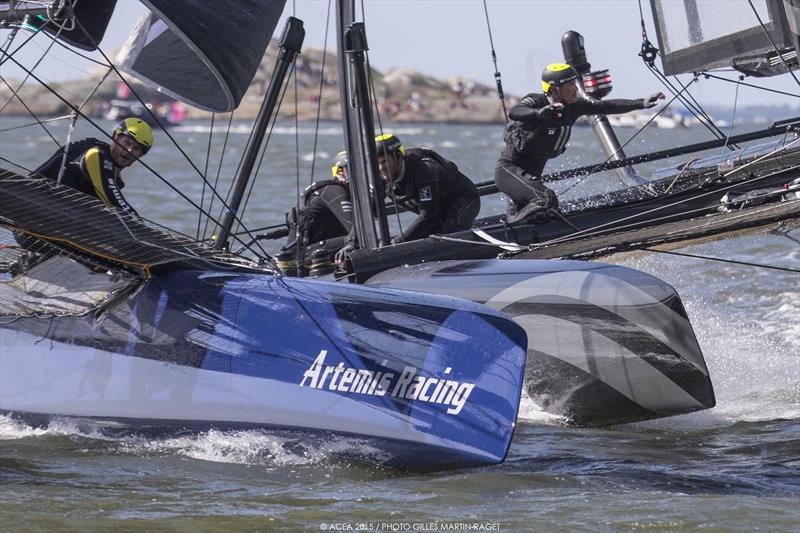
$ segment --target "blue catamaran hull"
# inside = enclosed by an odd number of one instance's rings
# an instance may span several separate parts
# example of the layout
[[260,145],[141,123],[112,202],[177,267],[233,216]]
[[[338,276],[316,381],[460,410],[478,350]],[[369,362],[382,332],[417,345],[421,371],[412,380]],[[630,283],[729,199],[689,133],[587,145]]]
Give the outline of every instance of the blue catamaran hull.
[[27,317],[0,326],[0,411],[22,413],[124,419],[130,422],[220,426],[252,425],[354,435],[376,443],[387,455],[387,463],[406,468],[440,468],[492,464],[504,460],[513,432],[524,372],[526,335],[512,320],[487,307],[453,298],[331,283],[287,279],[263,274],[232,274],[203,271],[176,271],[148,280],[134,296],[99,315],[49,318]]

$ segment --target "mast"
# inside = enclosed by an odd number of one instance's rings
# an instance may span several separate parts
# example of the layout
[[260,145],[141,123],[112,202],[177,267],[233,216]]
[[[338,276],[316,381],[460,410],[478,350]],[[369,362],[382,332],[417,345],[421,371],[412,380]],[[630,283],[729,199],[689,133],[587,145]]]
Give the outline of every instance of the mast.
[[255,129],[246,146],[242,165],[235,182],[230,201],[225,212],[220,231],[215,242],[215,247],[220,248],[226,247],[232,226],[237,218],[239,208],[253,169],[267,127],[272,117],[284,81],[289,68],[301,49],[305,34],[302,20],[293,17],[289,17],[279,43],[280,48],[271,80],[255,122]]
[[[363,23],[354,23],[355,11],[354,0],[338,0],[336,5],[337,23],[337,56],[339,72],[340,100],[345,147],[348,153],[351,196],[354,213],[354,230],[360,249],[376,249],[380,243],[387,244],[389,239],[385,213],[383,185],[377,170],[377,161],[374,145],[374,126],[369,97],[365,66],[366,37]],[[374,191],[376,202],[372,201],[370,190]],[[376,214],[379,222],[379,230],[375,225]]]

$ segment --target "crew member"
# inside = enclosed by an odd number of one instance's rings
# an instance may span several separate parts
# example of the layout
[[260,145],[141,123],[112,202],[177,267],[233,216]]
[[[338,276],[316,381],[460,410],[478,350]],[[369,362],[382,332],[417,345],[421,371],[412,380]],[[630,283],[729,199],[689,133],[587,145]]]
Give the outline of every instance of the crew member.
[[[121,171],[146,154],[153,145],[154,140],[153,133],[149,125],[137,118],[127,118],[117,124],[112,135],[113,142],[109,144],[94,138],[88,138],[69,145],[61,179],[61,184],[72,187],[84,193],[98,198],[107,205],[125,210],[137,214],[122,195],[121,190],[124,186],[121,175]],[[31,176],[38,176],[57,180],[64,157],[64,146],[58,150],[43,164],[32,172]]]
[[376,148],[379,170],[389,189],[389,195],[396,203],[419,215],[408,227],[392,240],[394,244],[426,237],[435,233],[448,233],[470,229],[480,209],[480,199],[475,184],[461,172],[455,164],[429,149],[415,148],[405,150],[397,136],[390,134],[376,136]]
[[[341,151],[336,155],[331,170],[333,179],[316,182],[305,189],[302,196],[302,208],[298,217],[299,234],[305,245],[348,235],[351,231],[353,226],[353,211],[350,199],[347,155],[347,151]],[[296,236],[290,234],[289,241],[283,248],[294,246]]]
[[572,126],[580,116],[616,114],[654,107],[659,99],[664,99],[664,93],[657,93],[647,98],[635,100],[612,99],[608,100],[597,100],[588,97],[579,90],[579,75],[570,65],[557,63],[548,65],[542,73],[542,86],[545,94],[528,94],[509,111],[510,122],[505,131],[504,138],[506,145],[499,158],[495,172],[495,182],[499,190],[509,197],[509,222],[545,216],[552,209],[558,209],[558,200],[555,193],[539,181],[547,160],[556,157],[564,152],[571,133]]

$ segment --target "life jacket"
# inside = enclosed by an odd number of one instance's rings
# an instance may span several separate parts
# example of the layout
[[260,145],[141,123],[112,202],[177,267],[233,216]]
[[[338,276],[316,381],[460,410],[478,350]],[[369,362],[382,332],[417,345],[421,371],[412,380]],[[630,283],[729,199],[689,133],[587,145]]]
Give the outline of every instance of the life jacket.
[[406,150],[406,157],[416,157],[420,158],[425,157],[429,158],[435,161],[445,168],[449,176],[455,177],[461,173],[453,162],[444,158],[439,154],[432,150],[424,148],[410,148]]
[[[566,146],[571,134],[571,129],[576,117],[572,116],[572,106],[567,106],[563,112],[563,117],[559,119],[540,119],[536,124],[526,127],[525,123],[511,120],[505,129],[503,138],[505,143],[519,156],[525,159],[549,159],[559,156],[566,150]],[[532,94],[525,98],[532,98],[534,104],[539,108],[551,104],[546,96],[541,94]]]
[[307,207],[311,201],[315,196],[319,196],[319,191],[323,188],[330,185],[335,185],[344,186],[341,182],[331,179],[329,180],[323,180],[313,183],[304,189],[301,194],[302,206],[303,208]]
[[[53,180],[57,180],[63,157],[65,146],[62,146],[46,161],[30,174],[33,177],[45,177]],[[78,163],[81,156],[92,147],[107,144],[95,138],[86,138],[69,145],[65,165],[69,166],[71,164]],[[72,187],[79,181],[77,177],[73,177],[74,183],[66,183]],[[70,169],[65,168],[65,174]]]
[[305,188],[300,195],[301,199],[301,206],[299,215],[294,208],[285,214],[287,225],[291,228],[296,228],[298,223],[298,219],[302,220],[303,211],[308,208],[309,205],[314,198],[320,195],[320,191],[325,187],[332,185],[338,185],[345,188],[345,185],[337,180],[330,179],[314,182]]

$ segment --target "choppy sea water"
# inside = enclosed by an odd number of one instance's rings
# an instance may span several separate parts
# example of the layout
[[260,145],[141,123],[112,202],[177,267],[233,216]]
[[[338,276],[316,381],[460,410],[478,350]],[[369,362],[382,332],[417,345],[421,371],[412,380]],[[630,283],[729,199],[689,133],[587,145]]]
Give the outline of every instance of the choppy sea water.
[[[114,423],[66,418],[35,427],[10,416],[0,416],[0,530],[176,529],[198,531],[249,530],[506,531],[796,531],[800,526],[800,274],[677,256],[651,255],[627,260],[624,264],[654,274],[674,286],[683,300],[711,372],[718,403],[715,409],[683,416],[601,430],[571,428],[526,400],[507,461],[495,467],[428,474],[403,473],[380,466],[381,452],[355,439],[336,437],[312,440],[291,433],[260,430],[158,435],[140,433]],[[341,147],[340,129],[322,124],[314,149],[314,124],[282,124],[274,130],[245,214],[245,226],[253,228],[278,224],[296,196],[296,191],[309,183],[313,160],[317,179],[328,177],[330,159]],[[499,126],[402,125],[394,129],[407,146],[429,145],[454,161],[475,181],[489,180],[502,140]],[[225,123],[218,120],[211,141],[211,158],[205,158],[211,130],[208,123],[189,123],[170,131],[196,167],[214,182],[218,172],[223,196],[234,172],[250,129],[238,121],[225,143]],[[144,216],[194,236],[198,229],[196,210],[144,168],[126,170],[126,197]],[[800,231],[787,234],[752,236],[687,247],[681,252],[800,269]],[[209,199],[196,172],[162,133],[145,161],[184,194],[208,208]],[[1,155],[31,169],[48,156],[55,145],[38,126],[0,133]],[[548,171],[601,160],[591,131],[576,128],[568,151]],[[707,139],[702,131],[661,130],[633,141],[629,154]],[[618,179],[611,174],[587,179],[566,193],[565,197],[619,187]],[[502,200],[497,196],[484,199],[481,215],[502,211]],[[56,123],[50,128],[59,139],[66,135],[66,125]],[[17,119],[2,118],[0,130]],[[86,127],[77,136],[98,135]],[[633,130],[621,130],[623,141]],[[351,458],[354,448],[363,460]]]

